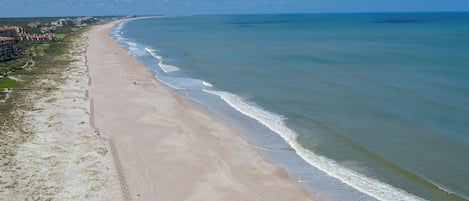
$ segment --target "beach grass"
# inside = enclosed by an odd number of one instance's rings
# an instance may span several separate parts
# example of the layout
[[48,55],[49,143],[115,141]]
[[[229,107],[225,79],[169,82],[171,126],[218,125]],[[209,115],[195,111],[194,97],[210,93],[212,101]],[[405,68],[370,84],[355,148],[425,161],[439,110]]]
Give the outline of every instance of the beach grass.
[[59,40],[63,40],[66,36],[66,34],[62,34],[64,33],[60,34],[56,34],[56,38]]
[[50,44],[48,43],[42,43],[44,44],[39,44],[36,46],[31,49],[33,49],[35,54],[39,55],[43,55],[47,52],[46,51],[50,46]]
[[22,86],[21,83],[18,82],[14,80],[7,78],[3,79],[0,79],[0,89],[16,87]]

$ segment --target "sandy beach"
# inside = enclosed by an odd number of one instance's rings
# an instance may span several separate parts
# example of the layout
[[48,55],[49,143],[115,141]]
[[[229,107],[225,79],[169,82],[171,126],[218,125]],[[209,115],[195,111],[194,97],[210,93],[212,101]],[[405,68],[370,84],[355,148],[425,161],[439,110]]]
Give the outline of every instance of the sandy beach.
[[314,200],[323,199],[310,195],[300,184],[289,177],[284,170],[265,161],[258,152],[254,149],[229,126],[205,112],[190,107],[175,93],[155,80],[150,72],[133,58],[125,49],[108,36],[108,32],[116,22],[112,22],[92,29],[88,34],[87,63],[91,79],[90,96],[92,104],[92,120],[100,135],[110,140],[115,148],[114,158],[123,191],[123,199],[142,200]]

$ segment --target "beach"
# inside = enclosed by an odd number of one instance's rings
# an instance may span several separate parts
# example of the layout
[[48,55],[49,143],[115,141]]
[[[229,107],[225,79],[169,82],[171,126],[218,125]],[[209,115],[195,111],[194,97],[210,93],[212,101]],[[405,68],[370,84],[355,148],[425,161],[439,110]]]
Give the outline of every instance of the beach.
[[[388,13],[332,14],[280,14],[158,17],[132,20],[115,26],[110,33],[111,37],[127,49],[129,53],[152,72],[156,79],[182,96],[201,105],[234,128],[270,162],[283,168],[290,174],[336,200],[467,200],[467,157],[469,150],[467,145],[468,115],[467,109],[469,80],[466,55],[468,38],[460,34],[467,32],[467,13]],[[395,21],[394,17],[404,19]]]
[[110,30],[118,22],[114,22],[95,27],[88,33],[88,45],[86,53],[90,79],[91,121],[100,134],[115,146],[114,161],[120,177],[120,184],[123,190],[123,199],[142,200],[319,200],[326,199],[321,194],[314,196],[304,188],[302,184],[291,178],[284,170],[265,161],[260,154],[228,125],[212,116],[208,112],[188,106],[184,99],[167,87],[158,82],[147,68],[134,59],[125,48],[116,43],[108,34]]
[[[461,34],[467,32],[467,13],[384,13],[332,14],[296,14],[161,16],[123,19],[93,18],[89,25],[79,18],[81,25],[57,27],[57,37],[18,42],[19,57],[0,64],[0,183],[0,200],[302,200],[468,200],[467,173],[469,147],[466,132],[468,128],[469,74],[466,57],[468,38]],[[35,18],[14,20],[16,26]],[[9,24],[14,22],[8,18],[3,21]]]

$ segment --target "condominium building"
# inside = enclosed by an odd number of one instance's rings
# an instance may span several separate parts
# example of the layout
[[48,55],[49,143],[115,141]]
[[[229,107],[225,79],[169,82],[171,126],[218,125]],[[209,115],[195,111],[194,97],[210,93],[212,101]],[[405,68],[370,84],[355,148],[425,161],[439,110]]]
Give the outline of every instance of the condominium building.
[[0,61],[4,61],[8,60],[15,59],[17,55],[17,49],[15,43],[15,39],[11,37],[0,37]]

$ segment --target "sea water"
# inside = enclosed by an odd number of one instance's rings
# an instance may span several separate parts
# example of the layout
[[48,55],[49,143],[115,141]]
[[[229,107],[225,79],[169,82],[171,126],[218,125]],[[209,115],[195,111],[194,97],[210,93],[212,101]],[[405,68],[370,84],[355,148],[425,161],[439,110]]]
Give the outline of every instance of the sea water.
[[234,127],[271,162],[281,165],[300,182],[321,190],[312,192],[341,200],[420,200],[467,200],[469,196],[469,89],[469,13],[387,13],[383,14],[330,14],[177,16],[140,19],[122,23],[114,28],[111,35],[152,71],[156,78],[188,99],[202,105]]

